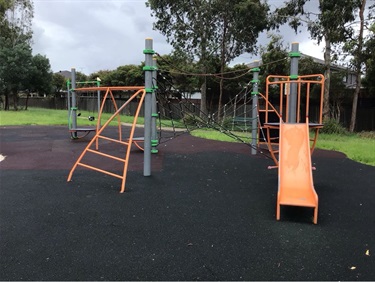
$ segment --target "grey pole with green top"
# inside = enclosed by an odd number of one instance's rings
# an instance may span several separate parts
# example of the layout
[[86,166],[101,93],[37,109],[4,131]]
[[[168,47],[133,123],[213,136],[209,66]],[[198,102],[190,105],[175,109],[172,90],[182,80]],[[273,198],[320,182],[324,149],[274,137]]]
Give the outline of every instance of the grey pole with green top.
[[251,93],[253,97],[252,102],[252,138],[251,145],[252,143],[251,150],[251,154],[256,156],[257,152],[256,148],[257,144],[257,133],[258,125],[257,121],[258,111],[257,109],[258,105],[258,98],[259,90],[258,92],[259,80],[259,70],[260,72],[259,65],[259,61],[255,61],[254,64],[254,68],[250,69],[253,74],[253,80],[251,81],[253,86],[252,91]]
[[153,42],[151,38],[146,38],[145,43],[145,49],[143,53],[145,54],[145,65],[143,69],[145,72],[145,89],[146,93],[144,105],[144,163],[143,176],[151,176],[151,136],[152,102],[152,95],[153,91],[152,82],[152,74],[154,69],[153,62],[153,56],[154,52],[153,47]]
[[[70,111],[71,117],[72,127],[73,129],[77,128],[77,102],[75,89],[76,87],[76,72],[75,68],[71,68],[71,95],[72,99]],[[77,137],[77,132],[73,132],[73,137]]]
[[157,111],[157,101],[156,97],[157,87],[157,63],[156,58],[153,58],[153,65],[154,69],[152,73],[152,79],[153,79],[152,83],[153,87],[152,98],[152,112],[151,129],[151,133],[152,137],[151,144],[152,150],[151,148],[151,153],[155,154],[159,152],[158,151],[156,147],[158,146],[157,125],[158,112]]
[[[99,119],[99,114],[101,106],[101,97],[100,97],[101,95],[100,90],[97,90],[97,107],[98,117]],[[99,87],[100,87],[100,81],[101,81],[99,77],[97,77],[96,82],[96,86]],[[98,120],[99,126],[101,126],[101,122],[102,121]]]
[[[289,99],[288,122],[291,123],[295,123],[297,120],[296,114],[297,112],[297,83],[290,82],[290,94]],[[299,43],[298,43],[293,42],[291,47],[291,51],[289,54],[290,59],[291,57],[290,78],[291,81],[299,79],[298,78],[298,62],[301,55],[299,51]]]

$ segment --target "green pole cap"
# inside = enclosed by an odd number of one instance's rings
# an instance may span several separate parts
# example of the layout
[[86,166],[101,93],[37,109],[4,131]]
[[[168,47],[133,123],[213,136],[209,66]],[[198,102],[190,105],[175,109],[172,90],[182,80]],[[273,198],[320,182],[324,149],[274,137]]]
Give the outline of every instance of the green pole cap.
[[291,80],[297,80],[299,77],[299,75],[291,75],[289,76]]
[[143,52],[145,54],[153,54],[151,55],[155,54],[155,51],[152,49],[144,49]]
[[155,140],[154,138],[152,141],[151,139],[151,144],[153,147],[158,145],[158,140],[157,139]]
[[301,53],[299,52],[290,52],[289,55],[289,57],[301,57]]
[[249,71],[254,72],[260,72],[260,68],[253,68]]
[[143,71],[154,71],[158,70],[158,68],[154,66],[144,66],[143,69]]

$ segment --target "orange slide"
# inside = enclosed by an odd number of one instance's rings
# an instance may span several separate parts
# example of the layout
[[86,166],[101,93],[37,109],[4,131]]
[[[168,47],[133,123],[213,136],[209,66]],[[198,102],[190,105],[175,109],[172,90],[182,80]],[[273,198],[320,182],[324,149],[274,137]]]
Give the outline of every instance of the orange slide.
[[278,172],[279,176],[278,185],[277,206],[276,219],[280,220],[280,206],[283,205],[310,207],[314,208],[314,217],[313,222],[317,225],[318,207],[318,197],[313,184],[311,157],[310,149],[309,128],[308,119],[305,123],[288,124],[280,122],[279,160]]

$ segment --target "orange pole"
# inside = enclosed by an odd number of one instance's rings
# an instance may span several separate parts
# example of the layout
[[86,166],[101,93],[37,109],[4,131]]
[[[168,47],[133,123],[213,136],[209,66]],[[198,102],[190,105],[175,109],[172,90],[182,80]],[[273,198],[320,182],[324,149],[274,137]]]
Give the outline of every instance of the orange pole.
[[[134,133],[137,121],[139,114],[141,108],[145,97],[146,92],[143,88],[143,92],[140,99],[134,118],[130,134],[129,139],[129,144],[130,144],[127,149],[126,156],[126,160],[130,159],[129,158],[131,147],[131,145],[133,141]],[[123,193],[125,190],[126,174],[127,176],[128,164],[130,162],[126,161],[125,164],[123,172],[123,178],[121,186],[121,190],[120,193]],[[136,95],[138,93],[137,91]]]

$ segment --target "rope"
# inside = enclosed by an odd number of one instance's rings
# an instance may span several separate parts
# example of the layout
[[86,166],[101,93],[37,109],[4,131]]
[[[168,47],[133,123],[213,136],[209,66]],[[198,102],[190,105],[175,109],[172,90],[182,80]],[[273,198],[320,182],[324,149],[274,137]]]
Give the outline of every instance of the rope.
[[[196,118],[196,115],[190,115],[196,123],[198,129],[203,127],[200,125],[204,125],[208,128],[210,128],[218,131],[237,141],[250,147],[256,150],[256,151],[270,159],[272,159],[272,157],[264,153],[261,149],[256,146],[254,146],[241,138],[215,121],[208,115],[207,115],[198,108],[181,93],[177,90],[177,91],[181,96],[185,98],[185,102],[186,101],[196,109],[198,109],[200,116],[204,116],[206,119],[205,121]],[[167,88],[164,83],[168,83],[171,87],[172,86],[174,85],[164,77],[166,76],[162,76],[163,81],[158,80],[158,85],[162,85],[167,92]],[[179,100],[179,101],[180,106],[182,104],[182,100],[178,97],[176,98]],[[188,131],[192,131],[192,129],[189,129],[188,125],[185,124]],[[185,113],[183,110],[180,112]],[[183,105],[186,107],[185,103]]]
[[[207,73],[209,74],[201,73],[194,73],[185,71],[179,68],[178,68],[170,62],[163,58],[159,53],[155,53],[160,59],[168,64],[168,65],[177,70],[178,71],[171,70],[167,70],[159,69],[159,70],[173,74],[176,74],[190,76],[211,77],[215,77],[229,80],[233,79],[237,79],[244,76],[250,72],[251,71],[250,67],[249,69],[235,70],[227,72],[217,73]],[[262,66],[266,66],[278,63],[282,61],[287,60],[289,59],[288,55],[287,57],[270,62],[263,64],[259,65]],[[229,74],[237,73],[240,72],[246,72],[242,74],[235,77],[224,77],[224,75]]]

